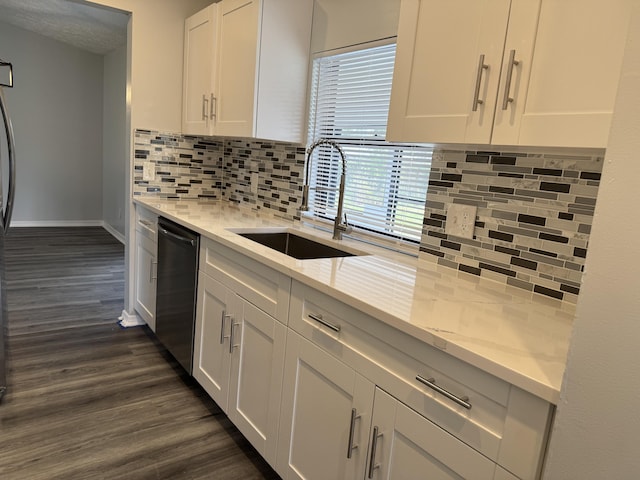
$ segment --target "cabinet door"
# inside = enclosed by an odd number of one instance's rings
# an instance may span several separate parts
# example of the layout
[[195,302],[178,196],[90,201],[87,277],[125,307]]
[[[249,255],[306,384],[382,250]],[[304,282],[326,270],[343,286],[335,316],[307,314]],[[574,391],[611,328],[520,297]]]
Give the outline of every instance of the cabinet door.
[[184,134],[209,134],[209,127],[213,96],[212,84],[215,64],[215,32],[217,5],[214,4],[188,18],[185,22],[183,85],[183,106],[182,129]]
[[314,480],[363,478],[365,469],[367,433],[369,429],[374,388],[373,384],[359,375],[352,369],[294,332],[288,331],[284,376],[284,382],[277,464],[277,470],[284,479],[299,479]]
[[[403,0],[401,5],[396,58],[386,139],[394,141],[427,142],[489,143],[494,116],[503,50],[511,0]],[[486,67],[482,68],[481,57]]]
[[198,279],[198,286],[196,324],[194,347],[193,375],[216,403],[221,407],[223,411],[227,412],[228,401],[230,366],[230,337],[232,324],[235,320],[233,313],[238,311],[237,303],[238,299],[227,287],[207,275],[200,272]]
[[249,137],[254,135],[257,66],[260,0],[225,0],[220,3],[218,30],[218,51],[217,76],[214,112],[214,131],[215,135]]
[[138,313],[145,321],[153,331],[155,331],[156,289],[156,244],[148,238],[136,232],[136,265],[135,296],[135,308]]
[[[542,0],[529,81],[519,132],[518,143],[524,145],[582,147],[606,147],[618,84],[631,8],[632,0]],[[497,136],[492,143],[500,143],[503,137]],[[496,124],[496,134],[500,131]]]
[[286,327],[272,317],[245,301],[242,314],[236,314],[232,325],[231,338],[233,352],[232,357],[228,415],[231,420],[264,458],[275,467],[277,440],[277,435],[281,395],[286,336]]
[[370,445],[370,457],[367,467],[367,478],[391,480],[412,480],[418,478],[423,478],[443,480],[456,479],[492,480],[497,466],[493,462],[383,391],[376,388]]

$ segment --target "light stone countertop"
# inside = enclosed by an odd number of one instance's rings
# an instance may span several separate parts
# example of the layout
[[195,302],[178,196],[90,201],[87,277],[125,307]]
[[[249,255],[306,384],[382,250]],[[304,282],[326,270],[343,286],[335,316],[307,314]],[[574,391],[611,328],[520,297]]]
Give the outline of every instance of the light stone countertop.
[[[155,197],[135,197],[134,202],[283,273],[412,336],[441,349],[522,389],[554,404],[558,403],[575,310],[575,305],[549,298],[412,257],[346,238],[339,242],[332,241],[330,234],[301,224],[275,217],[263,211],[258,212],[222,201],[168,200]],[[245,231],[254,229],[288,229],[302,234],[322,238],[323,243],[336,244],[339,248],[364,252],[369,255],[327,259],[297,260],[240,236],[232,231]]]

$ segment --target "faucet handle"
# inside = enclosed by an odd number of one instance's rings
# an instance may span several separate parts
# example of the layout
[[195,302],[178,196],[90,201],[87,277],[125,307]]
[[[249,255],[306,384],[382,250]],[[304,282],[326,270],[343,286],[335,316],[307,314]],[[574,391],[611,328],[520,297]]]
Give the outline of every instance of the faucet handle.
[[348,218],[346,212],[344,214],[344,222],[341,226],[340,224],[340,230],[345,233],[348,234],[350,234],[353,230],[353,228],[349,225],[348,220]]

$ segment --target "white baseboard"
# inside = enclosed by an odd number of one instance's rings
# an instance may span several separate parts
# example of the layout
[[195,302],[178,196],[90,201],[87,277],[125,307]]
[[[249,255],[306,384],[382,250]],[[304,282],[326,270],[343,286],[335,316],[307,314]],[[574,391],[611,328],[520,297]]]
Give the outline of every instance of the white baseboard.
[[124,235],[122,234],[109,224],[105,222],[104,221],[102,227],[121,243],[124,245],[126,243]]
[[102,227],[122,244],[126,243],[125,237],[123,235],[110,225],[102,220],[62,220],[58,221],[11,221],[11,227],[94,227],[92,226]]
[[119,324],[124,328],[139,326],[147,324],[134,312],[132,315],[125,310],[123,310],[121,316],[117,318],[120,320]]
[[93,226],[104,226],[104,220],[59,220],[57,221],[11,221],[10,227],[70,227]]

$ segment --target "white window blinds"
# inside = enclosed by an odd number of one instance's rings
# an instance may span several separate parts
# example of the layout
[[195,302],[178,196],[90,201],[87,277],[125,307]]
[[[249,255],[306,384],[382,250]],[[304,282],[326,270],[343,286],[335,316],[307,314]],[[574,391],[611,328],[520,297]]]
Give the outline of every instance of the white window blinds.
[[[385,136],[395,55],[395,44],[391,44],[314,59],[309,124],[309,142],[322,138],[334,140],[343,148],[347,162],[345,209],[349,224],[363,230],[410,242],[420,242],[432,149],[424,146],[391,143],[384,140]],[[315,216],[332,220],[335,216],[338,198],[337,190],[341,168],[339,155],[332,147],[323,145],[315,149],[312,168],[311,185],[321,187],[310,192],[310,208]]]

